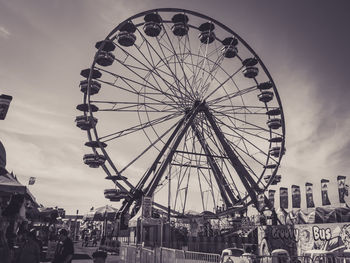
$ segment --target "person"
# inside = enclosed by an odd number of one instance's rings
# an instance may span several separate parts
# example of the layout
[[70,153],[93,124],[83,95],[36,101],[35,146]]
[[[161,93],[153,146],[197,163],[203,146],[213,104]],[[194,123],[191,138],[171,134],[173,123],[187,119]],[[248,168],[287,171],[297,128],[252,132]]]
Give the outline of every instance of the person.
[[68,233],[66,229],[60,229],[59,232],[59,241],[57,244],[54,257],[52,263],[71,263],[74,253],[74,246],[72,240],[68,237]]
[[1,262],[6,263],[10,263],[12,260],[11,256],[11,251],[7,241],[5,233],[6,233],[7,228],[9,225],[8,221],[3,217],[1,217],[1,207],[0,210],[0,259],[4,260]]
[[107,253],[104,251],[98,250],[96,251],[92,254],[93,260],[94,263],[105,263],[105,261],[107,257]]
[[25,231],[23,234],[23,238],[24,240],[20,249],[18,261],[18,263],[39,263],[40,261],[40,248],[37,242],[36,241],[35,232],[33,232]]

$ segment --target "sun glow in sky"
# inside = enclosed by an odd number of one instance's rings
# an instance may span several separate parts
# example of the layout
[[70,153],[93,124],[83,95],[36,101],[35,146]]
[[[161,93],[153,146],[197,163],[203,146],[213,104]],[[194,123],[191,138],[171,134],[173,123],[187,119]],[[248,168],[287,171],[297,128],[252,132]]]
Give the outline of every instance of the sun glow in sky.
[[279,186],[301,185],[302,204],[305,208],[304,187],[306,182],[314,183],[314,196],[316,205],[320,205],[320,179],[330,179],[329,189],[331,202],[335,205],[338,201],[336,179],[337,175],[349,176],[350,132],[350,89],[348,84],[350,53],[348,49],[350,45],[350,18],[347,14],[350,6],[349,1],[276,1],[245,1],[241,0],[227,1],[157,1],[153,0],[133,1],[53,0],[49,1],[39,0],[0,0],[0,93],[14,96],[6,119],[0,123],[0,138],[7,151],[7,169],[14,172],[22,183],[26,184],[31,176],[37,177],[37,182],[29,188],[40,203],[46,206],[57,206],[65,208],[68,214],[75,213],[77,208],[83,214],[93,206],[98,207],[107,203],[102,191],[113,186],[104,179],[105,175],[102,169],[92,169],[83,164],[82,158],[86,151],[84,144],[87,140],[86,134],[74,126],[74,119],[78,113],[74,106],[82,102],[82,94],[79,89],[80,70],[91,66],[95,50],[94,46],[97,41],[104,39],[115,26],[134,14],[154,8],[173,7],[191,10],[210,16],[237,32],[255,51],[266,65],[274,80],[281,98],[286,122],[286,152],[279,173],[283,176]]

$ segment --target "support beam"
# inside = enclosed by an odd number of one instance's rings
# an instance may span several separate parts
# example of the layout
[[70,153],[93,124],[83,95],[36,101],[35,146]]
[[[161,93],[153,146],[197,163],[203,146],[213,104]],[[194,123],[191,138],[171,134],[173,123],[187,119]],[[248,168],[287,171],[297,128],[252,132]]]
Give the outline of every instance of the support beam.
[[152,181],[149,185],[145,190],[146,196],[152,196],[162,177],[166,169],[171,161],[176,150],[183,137],[192,123],[194,119],[198,113],[203,107],[203,103],[196,102],[191,110],[190,109],[186,115],[186,122],[183,128],[179,133],[176,139],[171,147],[167,156],[157,171]]
[[123,203],[119,211],[119,213],[121,216],[127,212],[132,204],[139,196],[141,192],[144,185],[152,173],[153,172],[155,171],[160,160],[163,156],[165,152],[166,151],[178,132],[186,119],[187,115],[185,115],[179,122],[176,127],[175,129],[161,150],[150,168],[144,175],[135,188],[132,192],[132,198]]
[[232,193],[232,191],[229,187],[229,185],[225,178],[222,174],[221,171],[211,153],[209,147],[205,141],[202,134],[201,134],[195,126],[196,125],[191,125],[191,126],[195,133],[195,135],[200,143],[204,151],[207,158],[207,160],[213,172],[214,177],[220,190],[220,193],[223,200],[226,206],[226,207],[230,207],[237,203],[237,200]]
[[252,201],[255,205],[258,211],[260,212],[256,193],[259,193],[261,190],[257,184],[253,179],[249,173],[240,161],[227,142],[223,134],[220,129],[217,125],[212,115],[209,111],[208,107],[205,107],[204,112],[217,137],[228,157],[232,165],[236,172],[251,198]]

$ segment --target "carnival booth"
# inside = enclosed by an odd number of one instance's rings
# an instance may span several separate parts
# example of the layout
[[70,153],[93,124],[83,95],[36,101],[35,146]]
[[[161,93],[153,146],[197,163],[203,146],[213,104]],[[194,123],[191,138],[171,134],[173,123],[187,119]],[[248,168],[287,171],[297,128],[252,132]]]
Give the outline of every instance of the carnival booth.
[[112,234],[114,226],[113,222],[118,211],[118,209],[108,205],[103,206],[95,209],[92,208],[89,212],[85,214],[82,220],[83,222],[80,228],[81,236],[83,241],[83,245],[87,246],[92,245],[97,245],[97,242],[100,241],[100,248],[106,250],[113,252],[117,246],[117,237],[113,238]]

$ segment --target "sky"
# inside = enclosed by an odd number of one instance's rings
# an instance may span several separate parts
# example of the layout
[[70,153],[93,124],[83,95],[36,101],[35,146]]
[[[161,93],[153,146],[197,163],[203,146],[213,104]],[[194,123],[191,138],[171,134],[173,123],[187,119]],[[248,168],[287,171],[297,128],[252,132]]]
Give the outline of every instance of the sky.
[[[300,185],[303,195],[305,182],[313,182],[315,203],[320,205],[320,179],[330,179],[329,189],[331,202],[335,204],[338,199],[336,180],[337,175],[344,175],[350,178],[349,170],[350,140],[350,89],[348,85],[350,53],[348,49],[350,45],[350,18],[348,14],[350,4],[347,0],[330,1],[318,0],[303,1],[247,0],[216,1],[190,0],[166,1],[146,0],[142,1],[102,0],[49,0],[0,0],[0,93],[14,96],[6,119],[0,123],[0,138],[7,151],[7,169],[14,172],[22,183],[26,184],[31,176],[37,177],[37,183],[28,187],[39,203],[45,206],[57,206],[65,208],[68,214],[74,214],[78,208],[80,214],[86,213],[91,207],[98,207],[110,203],[103,197],[103,190],[111,187],[111,183],[104,180],[105,175],[102,169],[89,169],[81,160],[86,151],[84,144],[87,140],[86,134],[75,127],[76,105],[82,103],[82,94],[79,89],[80,70],[90,66],[95,52],[94,44],[107,36],[112,29],[127,18],[140,12],[160,7],[173,7],[191,10],[207,15],[226,25],[241,36],[257,53],[271,74],[280,95],[286,120],[286,151],[279,172],[282,176],[281,186]],[[304,197],[301,205],[305,207]]]

